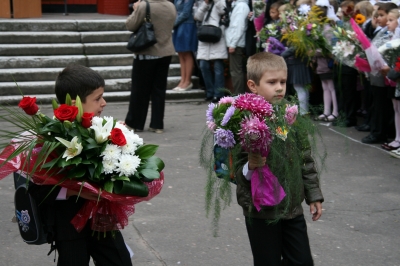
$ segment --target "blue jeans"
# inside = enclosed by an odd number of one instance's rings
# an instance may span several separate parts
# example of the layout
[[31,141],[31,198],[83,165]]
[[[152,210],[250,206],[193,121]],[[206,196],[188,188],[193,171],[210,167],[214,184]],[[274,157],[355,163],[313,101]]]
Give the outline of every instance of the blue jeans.
[[[217,59],[215,60],[210,60],[211,61],[204,60],[199,60],[199,63],[202,74],[206,89],[206,94],[207,98],[212,97],[220,98],[224,96],[225,83],[224,74],[224,65],[222,59]],[[210,61],[214,62],[214,76],[211,71],[210,66]]]

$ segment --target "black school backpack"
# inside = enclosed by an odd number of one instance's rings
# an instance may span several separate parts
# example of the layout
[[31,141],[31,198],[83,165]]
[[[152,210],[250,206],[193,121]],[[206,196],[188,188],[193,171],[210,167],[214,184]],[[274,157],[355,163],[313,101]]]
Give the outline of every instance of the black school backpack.
[[39,245],[47,243],[52,243],[52,226],[54,223],[54,217],[45,206],[39,206],[32,195],[28,191],[29,185],[35,185],[30,181],[29,181],[22,175],[18,173],[14,173],[14,183],[16,191],[14,197],[15,211],[16,221],[18,224],[19,231],[23,241],[29,244]]

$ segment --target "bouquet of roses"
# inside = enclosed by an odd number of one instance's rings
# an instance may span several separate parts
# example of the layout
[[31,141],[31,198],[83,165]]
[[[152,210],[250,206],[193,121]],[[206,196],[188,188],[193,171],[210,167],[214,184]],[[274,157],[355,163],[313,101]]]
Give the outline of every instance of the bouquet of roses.
[[[297,105],[288,104],[276,105],[272,105],[261,96],[255,94],[247,93],[234,97],[225,97],[220,100],[218,104],[210,104],[206,114],[207,118],[207,124],[213,135],[215,144],[230,151],[236,155],[243,150],[252,153],[258,153],[264,157],[268,157],[270,150],[270,146],[273,141],[285,141],[289,133],[298,113]],[[254,172],[251,178],[253,202],[258,211],[264,206],[274,206],[280,203],[286,195],[278,181],[267,165],[266,165]],[[234,161],[231,166],[225,166],[236,168],[235,166],[238,162]],[[206,195],[211,195],[212,191],[208,191]],[[238,158],[234,154],[233,158]]]
[[[17,130],[0,130],[2,139],[8,139],[13,138],[0,155],[0,180],[14,171],[20,171],[26,175],[28,179],[37,184],[48,185],[59,185],[73,190],[93,193],[97,195],[101,201],[88,201],[76,216],[72,222],[78,231],[82,229],[88,219],[92,217],[92,229],[104,231],[123,228],[128,222],[128,216],[134,213],[134,205],[141,201],[150,199],[159,193],[163,184],[163,178],[162,171],[164,164],[162,160],[154,155],[159,146],[143,143],[143,139],[121,123],[117,122],[111,117],[97,117],[92,113],[84,113],[79,95],[74,107],[68,94],[66,104],[59,105],[53,100],[54,118],[49,117],[41,113],[36,103],[36,98],[24,97],[19,104],[26,114],[13,108],[3,107],[7,114],[0,117],[14,126]],[[110,222],[104,225],[104,219]]]

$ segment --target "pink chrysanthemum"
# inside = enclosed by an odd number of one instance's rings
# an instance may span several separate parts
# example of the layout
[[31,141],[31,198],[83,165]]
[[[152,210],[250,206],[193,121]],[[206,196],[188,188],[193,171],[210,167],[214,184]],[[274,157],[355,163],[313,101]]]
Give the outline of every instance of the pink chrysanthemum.
[[226,96],[228,97],[222,97],[219,102],[219,104],[234,104],[232,103],[236,100],[232,97]]
[[234,103],[235,108],[242,110],[247,110],[251,112],[256,115],[263,117],[268,116],[268,117],[272,116],[273,112],[273,108],[271,104],[262,97],[262,96],[251,93],[240,94],[236,99]]
[[238,134],[239,134],[240,142],[244,150],[255,153],[259,153],[263,156],[268,156],[268,145],[272,142],[273,138],[269,128],[265,123],[263,119],[257,116],[253,116],[251,117],[247,117],[242,120],[241,124],[241,128]]
[[287,105],[286,110],[285,118],[288,124],[288,125],[292,125],[296,120],[296,118],[298,113],[298,109],[297,105]]

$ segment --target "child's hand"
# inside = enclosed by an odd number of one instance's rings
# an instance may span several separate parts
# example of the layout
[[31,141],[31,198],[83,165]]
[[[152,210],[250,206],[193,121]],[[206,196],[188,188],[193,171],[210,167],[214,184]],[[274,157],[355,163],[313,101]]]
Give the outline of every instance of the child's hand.
[[318,201],[316,202],[310,203],[310,212],[312,215],[312,220],[315,221],[316,221],[321,217],[322,213],[322,203]]
[[390,71],[390,67],[386,65],[380,70],[380,72],[383,76],[387,76],[388,72]]
[[249,153],[248,156],[248,164],[249,170],[254,170],[255,168],[264,166],[266,162],[266,157],[260,157],[262,156],[258,153]]

